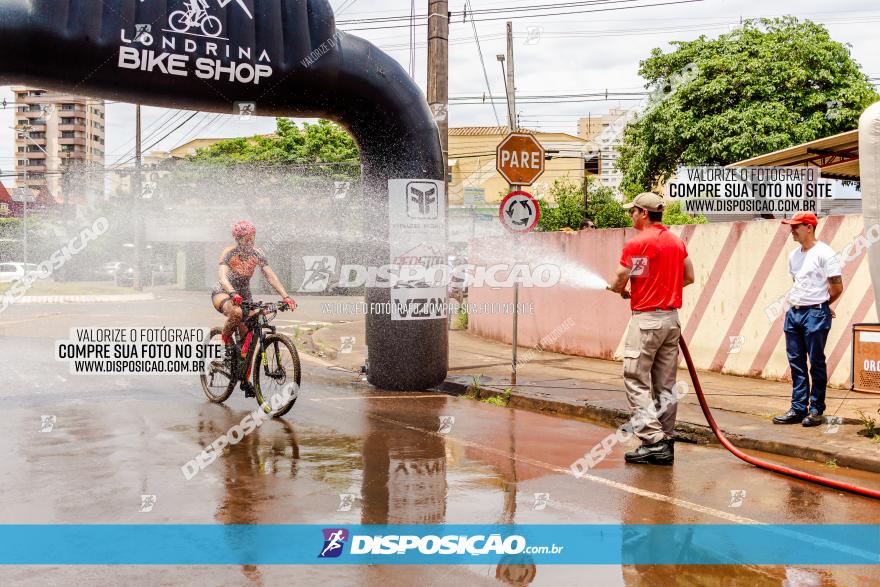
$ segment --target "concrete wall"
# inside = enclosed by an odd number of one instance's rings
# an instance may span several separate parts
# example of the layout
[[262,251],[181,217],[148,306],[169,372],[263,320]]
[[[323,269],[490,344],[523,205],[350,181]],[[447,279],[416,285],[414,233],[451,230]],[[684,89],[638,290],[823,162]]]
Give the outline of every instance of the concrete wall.
[[[784,344],[783,315],[773,305],[793,284],[787,270],[788,255],[797,245],[791,239],[789,230],[774,220],[671,227],[685,241],[696,271],[696,283],[685,290],[681,316],[684,335],[698,367],[715,371],[775,379],[790,379]],[[520,303],[534,303],[534,314],[519,316],[519,345],[531,348],[569,319],[575,323],[559,339],[543,348],[561,353],[609,359],[620,359],[625,331],[630,315],[628,303],[608,292],[583,290],[561,285],[549,289],[520,288]],[[864,245],[848,249],[851,259],[844,267],[844,293],[836,306],[836,315],[826,348],[831,385],[849,386],[852,323],[877,321]],[[573,233],[538,233],[524,237],[524,246],[542,253],[528,257],[531,263],[545,262],[535,257],[571,259],[607,279],[615,273],[623,243],[635,234],[634,229],[611,229]],[[862,215],[824,217],[818,228],[819,238],[841,253],[863,233]],[[509,343],[511,339],[511,315],[502,313],[474,314],[469,317],[469,329],[476,334]],[[511,303],[512,289],[470,288],[470,304]],[[471,261],[478,264],[480,255],[510,244],[486,241],[475,245]]]

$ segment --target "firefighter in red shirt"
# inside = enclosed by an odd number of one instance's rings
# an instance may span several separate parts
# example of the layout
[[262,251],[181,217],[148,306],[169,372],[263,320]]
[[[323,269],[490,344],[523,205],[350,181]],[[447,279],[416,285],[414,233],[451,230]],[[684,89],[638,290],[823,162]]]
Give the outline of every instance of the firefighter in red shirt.
[[[632,424],[633,432],[642,442],[641,446],[625,455],[625,461],[633,463],[670,464],[674,461],[674,430],[676,414],[674,390],[678,360],[678,347],[681,331],[678,310],[682,305],[682,288],[694,282],[694,271],[684,243],[662,224],[663,198],[653,193],[641,193],[624,208],[629,210],[633,225],[640,233],[625,244],[616,275],[608,289],[630,300],[632,315],[625,340],[624,355],[624,381],[628,400],[633,411]],[[630,290],[625,289],[629,281]]]

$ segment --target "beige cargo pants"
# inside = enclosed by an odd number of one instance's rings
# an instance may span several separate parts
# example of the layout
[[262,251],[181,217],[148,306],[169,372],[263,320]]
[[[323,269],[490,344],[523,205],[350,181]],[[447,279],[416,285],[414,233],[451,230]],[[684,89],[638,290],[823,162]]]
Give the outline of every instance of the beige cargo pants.
[[643,443],[652,444],[673,437],[677,408],[677,403],[668,401],[661,412],[661,393],[673,394],[676,381],[678,358],[678,346],[681,334],[681,329],[677,311],[658,311],[634,313],[630,321],[625,341],[623,366],[625,386],[628,400],[633,412],[633,432]]

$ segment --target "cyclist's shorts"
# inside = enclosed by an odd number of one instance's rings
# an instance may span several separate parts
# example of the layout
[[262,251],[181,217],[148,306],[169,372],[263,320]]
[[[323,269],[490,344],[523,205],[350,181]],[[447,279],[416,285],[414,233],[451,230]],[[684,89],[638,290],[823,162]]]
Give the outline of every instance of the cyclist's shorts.
[[[221,295],[230,296],[221,285],[217,284],[211,291],[211,297],[212,305],[214,305],[214,300],[217,295]],[[242,296],[245,301],[252,301],[252,296],[250,290],[245,292],[239,292]],[[222,314],[222,309],[223,305],[221,305],[221,309],[217,310],[218,312]],[[228,298],[231,300],[231,297]]]

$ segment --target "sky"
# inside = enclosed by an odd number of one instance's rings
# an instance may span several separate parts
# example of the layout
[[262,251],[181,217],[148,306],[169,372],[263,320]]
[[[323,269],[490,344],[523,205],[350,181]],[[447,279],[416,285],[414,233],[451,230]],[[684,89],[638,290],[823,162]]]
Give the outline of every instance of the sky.
[[[536,17],[527,13],[513,20],[517,96],[643,91],[645,82],[638,74],[639,63],[656,47],[669,51],[671,41],[696,39],[701,33],[713,38],[738,25],[741,19],[789,14],[826,24],[833,39],[850,44],[853,56],[867,74],[880,82],[880,37],[876,32],[880,9],[875,0],[838,0],[833,3],[815,0],[787,0],[772,2],[749,0],[703,0],[682,4],[557,16]],[[473,23],[461,21],[464,0],[452,0],[449,9],[457,13],[450,25],[449,97],[482,96],[488,92],[474,37]],[[606,114],[609,108],[625,107],[636,102],[602,100],[547,104],[517,104],[522,127],[575,134],[577,117]],[[273,118],[257,117],[243,122],[236,116],[201,113],[149,150],[168,150],[196,137],[234,137],[270,132],[276,127]],[[132,159],[134,139],[134,105],[117,103],[106,105],[107,166]],[[496,55],[505,52],[505,19],[475,22],[492,94],[502,97],[505,82]],[[402,22],[390,23],[340,23],[339,28],[369,40],[410,69],[410,28],[353,30]],[[331,0],[339,22],[409,15],[411,3],[400,0]],[[449,110],[449,126],[496,125],[496,111],[488,104],[454,104]],[[10,173],[14,164],[14,108],[0,109],[0,173]],[[146,148],[166,133],[150,135],[172,116],[166,109],[145,107],[142,114]],[[415,27],[416,42],[414,78],[424,91],[426,83],[426,26]],[[548,0],[472,0],[473,10],[508,9],[553,4]],[[427,0],[416,1],[417,22],[425,22]],[[8,87],[0,87],[0,101],[14,102]],[[507,107],[497,104],[497,118],[504,124]],[[671,0],[642,0],[641,4],[657,4]]]

